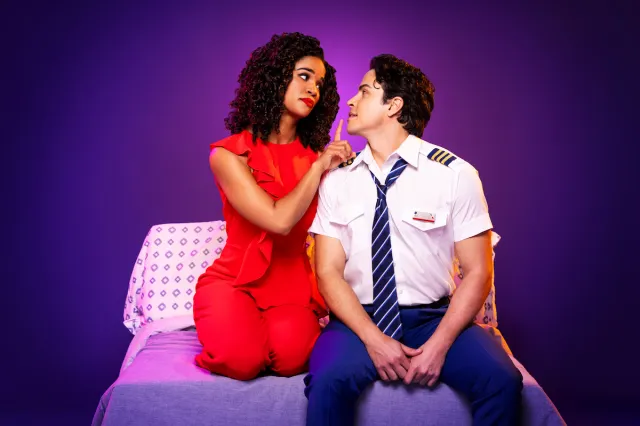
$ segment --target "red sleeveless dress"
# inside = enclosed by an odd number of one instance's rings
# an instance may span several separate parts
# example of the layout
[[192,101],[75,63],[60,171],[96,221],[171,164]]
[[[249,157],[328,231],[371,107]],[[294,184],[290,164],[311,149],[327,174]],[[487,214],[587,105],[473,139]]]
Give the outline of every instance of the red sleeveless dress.
[[[296,374],[305,368],[311,349],[320,331],[317,319],[327,314],[326,306],[319,293],[306,248],[309,228],[315,216],[317,205],[317,194],[301,219],[286,236],[269,233],[254,225],[239,214],[228,201],[223,191],[218,187],[223,205],[223,213],[226,223],[227,241],[220,255],[198,279],[194,301],[194,319],[203,350],[196,358],[196,364],[213,372],[240,379],[250,379],[268,367],[284,375]],[[303,146],[299,138],[288,144],[271,144],[259,140],[254,144],[248,130],[211,144],[211,149],[220,147],[247,158],[247,162],[258,185],[275,200],[282,198],[295,187],[319,155]],[[248,356],[247,350],[255,352]]]

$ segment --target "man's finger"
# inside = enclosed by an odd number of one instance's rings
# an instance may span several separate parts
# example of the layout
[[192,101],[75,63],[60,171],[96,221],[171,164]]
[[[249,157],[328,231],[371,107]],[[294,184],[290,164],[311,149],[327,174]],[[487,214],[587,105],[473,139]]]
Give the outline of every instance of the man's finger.
[[334,137],[334,141],[338,141],[341,140],[341,132],[343,123],[343,119],[340,119],[339,123],[336,130]]
[[399,379],[403,379],[406,375],[407,371],[402,365],[397,365],[397,364],[393,366],[393,368],[397,375]]
[[387,377],[388,376],[390,381],[395,381],[399,378],[398,377],[396,373],[392,367],[389,368],[384,371],[387,373]]
[[381,369],[378,369],[378,373],[380,377],[383,381],[387,381],[389,380],[387,375],[383,368],[379,368]]
[[433,376],[431,373],[427,372],[424,375],[423,379],[420,381],[425,383],[425,385],[429,386],[429,384],[433,378]]
[[405,377],[404,378],[404,383],[408,385],[413,381],[415,376],[416,376],[416,372],[415,368],[409,368]]
[[404,352],[407,356],[413,357],[418,355],[423,352],[421,348],[415,349],[408,347],[402,344],[401,345],[401,346]]
[[405,356],[404,356],[401,361],[400,363],[405,370],[407,371],[409,370],[411,366],[411,362],[410,359]]
[[405,384],[410,385],[408,384],[415,383],[419,383],[423,377],[422,376],[417,370],[416,370],[412,376],[410,382],[405,376]]

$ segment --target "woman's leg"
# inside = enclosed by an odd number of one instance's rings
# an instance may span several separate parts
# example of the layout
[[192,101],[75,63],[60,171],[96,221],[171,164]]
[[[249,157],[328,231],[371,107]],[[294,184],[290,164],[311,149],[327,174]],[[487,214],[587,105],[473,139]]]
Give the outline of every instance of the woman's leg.
[[240,380],[249,380],[254,378],[265,368],[268,361],[267,335],[264,320],[253,298],[246,292],[224,283],[214,283],[198,288],[194,297],[194,316],[198,337],[203,346],[203,350],[196,358],[197,365],[214,373]]
[[318,319],[313,311],[308,307],[293,305],[283,305],[265,310],[263,314],[268,336],[268,345],[270,352],[270,367],[274,373],[284,376],[292,376],[307,371],[308,360],[314,344],[320,333],[320,329]]

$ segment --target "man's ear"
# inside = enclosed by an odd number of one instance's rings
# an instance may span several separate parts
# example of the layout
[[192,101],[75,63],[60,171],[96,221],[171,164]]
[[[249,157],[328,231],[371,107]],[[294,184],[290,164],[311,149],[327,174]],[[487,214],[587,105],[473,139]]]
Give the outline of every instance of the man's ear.
[[387,116],[392,117],[399,114],[403,106],[403,99],[400,97],[394,97],[388,101],[389,106]]

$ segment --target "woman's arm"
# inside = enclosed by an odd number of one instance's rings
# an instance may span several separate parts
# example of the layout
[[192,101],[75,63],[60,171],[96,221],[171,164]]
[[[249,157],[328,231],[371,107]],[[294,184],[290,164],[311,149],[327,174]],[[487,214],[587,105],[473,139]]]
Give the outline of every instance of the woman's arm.
[[210,167],[226,197],[234,208],[246,219],[257,226],[269,232],[287,235],[308,209],[318,188],[322,174],[326,171],[336,167],[353,156],[349,142],[340,140],[342,120],[338,126],[334,140],[316,160],[295,188],[283,198],[275,201],[257,184],[247,165],[247,158],[233,153],[223,148],[217,148],[212,151],[209,159]]

